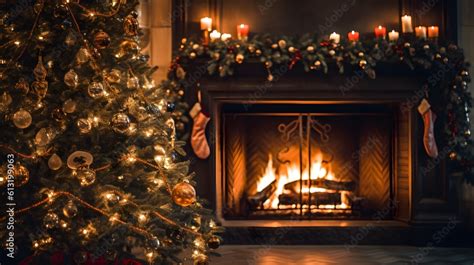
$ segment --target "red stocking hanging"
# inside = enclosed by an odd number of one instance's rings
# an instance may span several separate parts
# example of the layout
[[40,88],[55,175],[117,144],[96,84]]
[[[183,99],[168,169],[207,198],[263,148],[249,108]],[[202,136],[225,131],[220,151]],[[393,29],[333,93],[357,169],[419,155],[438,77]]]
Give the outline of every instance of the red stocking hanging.
[[203,113],[200,103],[200,92],[198,92],[198,101],[190,111],[189,113],[193,120],[194,121],[192,130],[191,141],[191,145],[196,156],[201,159],[205,159],[209,157],[210,153],[210,149],[205,133],[206,127],[210,119],[208,116]]
[[429,103],[426,99],[423,99],[418,107],[418,111],[421,115],[423,119],[424,126],[424,130],[423,141],[426,153],[432,158],[436,158],[438,155],[438,150],[437,145],[435,140],[434,129],[434,125],[436,118],[435,112],[432,112],[431,107]]

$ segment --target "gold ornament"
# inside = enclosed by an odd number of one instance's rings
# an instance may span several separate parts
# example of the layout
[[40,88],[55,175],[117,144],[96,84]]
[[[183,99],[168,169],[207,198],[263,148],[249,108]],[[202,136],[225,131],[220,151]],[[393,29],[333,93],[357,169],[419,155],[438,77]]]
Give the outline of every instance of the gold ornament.
[[208,265],[209,263],[208,257],[204,254],[197,254],[199,255],[195,255],[194,258],[193,264],[196,265]]
[[76,216],[78,212],[78,209],[74,201],[71,200],[66,203],[67,204],[63,207],[62,211],[64,216],[68,218],[72,218]]
[[239,54],[236,55],[235,61],[239,64],[243,63],[244,59],[244,55],[239,53]]
[[48,127],[49,128],[41,128],[37,133],[35,137],[34,141],[37,146],[45,146],[49,144],[53,140],[56,135],[56,133],[53,129]]
[[8,107],[12,102],[12,98],[9,93],[5,92],[0,96],[0,112],[2,112],[6,111]]
[[[280,40],[278,41],[278,45],[281,49],[285,49],[287,44],[285,40]],[[273,49],[273,46],[272,47]]]
[[23,109],[19,109],[13,116],[13,122],[16,127],[22,129],[28,128],[31,124],[32,122],[32,118],[31,114],[27,111]]
[[365,60],[360,60],[359,62],[359,66],[363,69],[365,69],[367,65],[367,61]]
[[198,55],[194,52],[190,52],[189,57],[191,59],[195,59],[197,56]]
[[124,20],[123,27],[125,34],[129,36],[136,36],[138,33],[139,27],[139,23],[137,19],[132,15],[128,15]]
[[43,221],[43,226],[47,229],[52,229],[58,227],[59,223],[59,218],[57,214],[51,211],[44,216]]
[[69,99],[65,101],[63,105],[63,111],[66,113],[74,113],[76,109],[76,102],[71,99]]
[[88,92],[89,96],[95,99],[103,97],[105,95],[105,91],[102,83],[94,81],[90,83],[88,87]]
[[80,132],[81,133],[85,134],[90,132],[92,128],[92,124],[90,120],[82,118],[77,120],[76,124]]
[[290,53],[294,53],[296,50],[296,48],[292,46],[288,48],[288,50]]
[[254,45],[250,45],[248,46],[248,50],[250,53],[254,53],[256,51],[256,47]]
[[219,60],[220,57],[220,53],[218,52],[214,52],[212,57],[213,57],[214,60]]
[[255,52],[256,56],[261,56],[262,55],[262,51],[259,49],[258,48]]
[[313,46],[309,46],[308,45],[307,50],[309,53],[313,53],[315,51],[315,47]]
[[138,88],[140,84],[139,83],[139,79],[135,76],[131,74],[129,74],[127,81],[127,88],[133,90]]
[[48,159],[48,167],[52,170],[57,170],[61,168],[63,163],[60,157],[55,153]]
[[139,46],[135,41],[129,40],[125,40],[120,44],[119,49],[119,50],[116,56],[119,58],[120,58],[126,55],[127,54],[136,55],[138,54],[140,50]]
[[88,186],[94,183],[96,179],[96,174],[94,170],[87,168],[82,168],[77,171],[76,176],[80,182],[81,186]]
[[23,93],[24,94],[28,94],[30,88],[28,83],[24,78],[20,78],[18,82],[15,85],[15,89]]
[[20,187],[28,183],[30,176],[29,170],[18,162],[15,166],[13,172],[13,173],[15,184],[16,187]]
[[337,53],[333,50],[330,50],[329,53],[329,55],[333,56]]
[[449,151],[449,158],[452,160],[456,160],[457,158],[457,153],[455,151],[451,151],[450,153]]
[[67,160],[67,165],[69,168],[74,170],[77,169],[90,166],[93,162],[93,156],[89,152],[83,151],[76,151],[69,155],[69,156]]
[[196,192],[193,186],[190,184],[186,182],[181,182],[174,186],[173,190],[172,191],[172,198],[175,203],[183,207],[186,207],[192,204],[196,201]]
[[80,48],[76,55],[76,62],[79,64],[83,64],[89,61],[91,57],[91,55],[88,49],[84,47],[82,48]]
[[101,30],[94,35],[93,44],[97,49],[104,49],[108,47],[110,45],[111,41],[110,37],[107,33],[102,30]]
[[113,69],[107,73],[105,73],[105,76],[106,80],[110,83],[120,83],[121,78],[121,74],[120,70],[116,69]]
[[111,124],[113,130],[119,133],[125,133],[130,127],[130,120],[126,113],[117,113],[112,117]]
[[68,87],[72,88],[76,88],[78,84],[79,80],[78,74],[72,69],[70,69],[64,76],[64,82]]
[[42,56],[40,56],[39,55],[37,64],[35,67],[33,72],[35,77],[35,79],[39,80],[43,80],[45,79],[47,75],[47,71],[43,63]]
[[216,236],[212,236],[212,238],[211,236],[207,242],[208,247],[212,249],[217,249],[220,245],[220,239]]
[[32,87],[35,93],[38,97],[43,98],[46,96],[48,89],[48,82],[43,80],[37,80],[32,82]]

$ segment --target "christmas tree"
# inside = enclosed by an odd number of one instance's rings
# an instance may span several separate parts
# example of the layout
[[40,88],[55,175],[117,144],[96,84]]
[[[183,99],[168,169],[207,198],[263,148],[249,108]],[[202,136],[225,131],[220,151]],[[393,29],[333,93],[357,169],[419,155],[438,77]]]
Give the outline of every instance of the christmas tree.
[[2,201],[7,200],[7,206],[0,216],[2,242],[7,242],[1,257],[8,264],[37,264],[123,264],[137,260],[142,264],[169,264],[182,262],[185,249],[190,249],[188,259],[197,264],[208,264],[208,255],[219,246],[218,229],[211,218],[211,212],[205,209],[197,198],[181,142],[177,140],[173,111],[182,96],[182,88],[164,90],[155,86],[151,76],[156,69],[149,66],[146,55],[141,54],[139,40],[141,35],[136,11],[138,0],[109,0],[105,1],[85,0],[38,0],[33,1],[16,1],[17,5],[9,5],[0,12],[0,140],[1,166],[0,179]]

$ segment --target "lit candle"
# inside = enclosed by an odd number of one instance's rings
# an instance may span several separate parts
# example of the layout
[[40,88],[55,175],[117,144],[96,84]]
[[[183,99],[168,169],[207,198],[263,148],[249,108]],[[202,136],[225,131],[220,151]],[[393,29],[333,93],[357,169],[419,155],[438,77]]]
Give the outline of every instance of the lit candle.
[[386,35],[386,27],[384,27],[380,25],[374,29],[376,39],[377,38],[381,38],[385,39]]
[[401,18],[402,22],[402,32],[405,33],[411,33],[413,32],[412,21],[412,17],[407,15],[406,15]]
[[202,18],[201,18],[200,22],[201,30],[205,30],[210,31],[212,30],[212,18],[206,17]]
[[329,39],[334,41],[334,43],[339,43],[340,41],[340,34],[337,34],[336,32],[332,32],[334,33],[330,34]]
[[216,30],[213,30],[210,34],[210,39],[213,41],[220,39],[221,35],[221,33]]
[[241,24],[237,26],[237,36],[239,40],[246,40],[248,38],[249,30],[249,25],[245,24]]
[[427,35],[427,28],[424,26],[419,26],[415,28],[415,33],[416,37],[423,39],[426,39]]
[[231,34],[225,33],[224,32],[221,36],[221,40],[224,41],[225,41],[231,38],[232,37]]
[[348,33],[348,40],[350,41],[357,42],[359,39],[359,34],[360,36],[359,32],[357,32],[353,30],[352,31]]
[[388,33],[389,41],[395,42],[398,41],[399,37],[399,32],[398,32],[394,30],[392,30],[392,31]]
[[430,26],[428,29],[428,37],[431,38],[435,38],[439,37],[439,27],[437,26]]

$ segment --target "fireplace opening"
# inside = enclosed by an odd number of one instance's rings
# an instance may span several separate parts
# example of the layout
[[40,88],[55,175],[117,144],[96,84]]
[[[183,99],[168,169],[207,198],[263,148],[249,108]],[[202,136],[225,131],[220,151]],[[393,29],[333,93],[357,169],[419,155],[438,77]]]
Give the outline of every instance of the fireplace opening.
[[[394,107],[389,104],[258,104],[246,109],[240,104],[225,104],[222,109],[223,169],[223,217],[228,220],[309,219],[371,219],[376,212],[389,208],[392,197],[392,168],[396,126]],[[384,219],[392,219],[392,212],[384,215]]]

